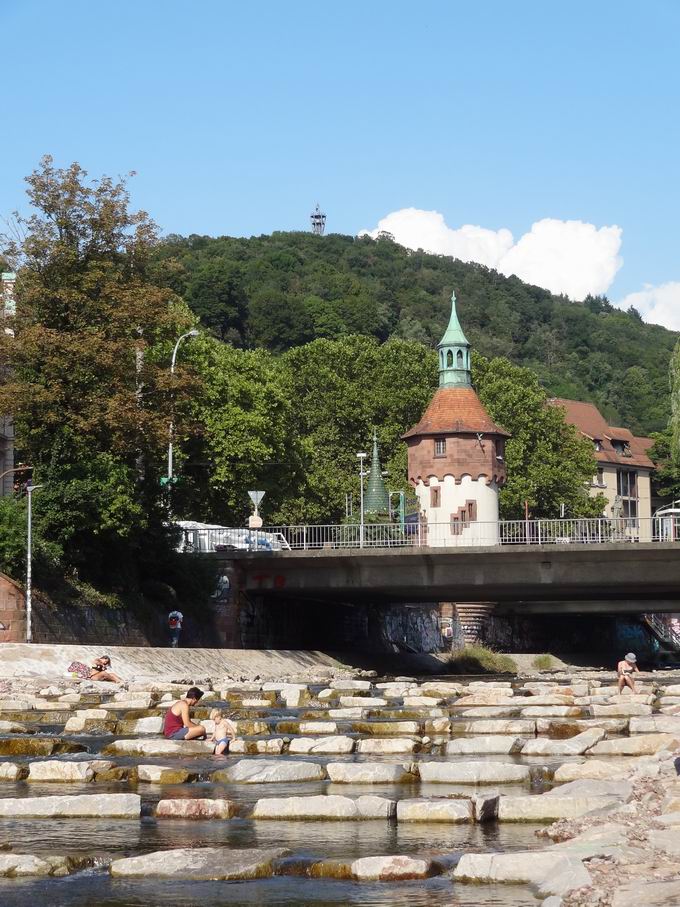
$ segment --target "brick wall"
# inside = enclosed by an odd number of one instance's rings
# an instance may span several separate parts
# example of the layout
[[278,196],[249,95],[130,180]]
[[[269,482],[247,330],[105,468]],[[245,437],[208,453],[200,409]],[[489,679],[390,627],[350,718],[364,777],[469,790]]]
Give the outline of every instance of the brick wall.
[[0,642],[21,642],[25,641],[26,632],[25,601],[23,590],[15,582],[0,572]]

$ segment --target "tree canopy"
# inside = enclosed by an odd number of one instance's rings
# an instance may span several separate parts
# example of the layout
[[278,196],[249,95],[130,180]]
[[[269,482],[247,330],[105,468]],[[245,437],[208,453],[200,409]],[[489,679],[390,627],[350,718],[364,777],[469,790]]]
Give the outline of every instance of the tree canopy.
[[637,313],[618,310],[603,296],[589,296],[582,302],[574,302],[477,264],[403,248],[391,239],[278,232],[271,235],[246,238],[196,236],[167,238],[157,249],[157,268],[211,330],[244,348],[263,347],[276,354],[320,338],[332,339],[359,333],[383,341],[393,337],[435,346],[447,322],[451,289],[455,289],[462,323],[473,347],[488,358],[502,356],[535,372],[550,395],[595,402],[611,425],[625,425],[638,435],[664,429],[669,416],[668,363],[678,335],[662,327],[643,323]]

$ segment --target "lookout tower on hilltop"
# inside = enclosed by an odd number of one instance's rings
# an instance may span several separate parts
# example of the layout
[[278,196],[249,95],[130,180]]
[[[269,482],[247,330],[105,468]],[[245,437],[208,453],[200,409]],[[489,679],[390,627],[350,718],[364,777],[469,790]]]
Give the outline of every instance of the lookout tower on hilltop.
[[323,235],[325,230],[326,218],[326,214],[322,212],[318,203],[317,203],[313,212],[311,213],[310,218],[313,234],[318,235]]
[[498,544],[498,493],[506,478],[505,441],[509,434],[492,421],[473,388],[470,369],[470,345],[464,334],[457,315],[455,293],[452,293],[449,324],[437,348],[439,360],[439,387],[418,424],[402,436],[408,447],[408,476],[419,500],[421,523],[430,546],[451,546],[459,538],[467,543],[474,539],[481,544]]

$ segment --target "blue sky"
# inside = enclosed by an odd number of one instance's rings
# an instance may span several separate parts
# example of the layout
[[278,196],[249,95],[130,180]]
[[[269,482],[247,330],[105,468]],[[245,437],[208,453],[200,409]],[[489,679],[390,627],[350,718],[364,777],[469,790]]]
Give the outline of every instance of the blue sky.
[[[575,0],[558,4],[544,0],[420,2],[348,0],[333,4],[300,0],[236,3],[214,0],[117,0],[112,4],[79,0],[0,0],[5,91],[0,166],[0,213],[24,206],[22,178],[47,151],[62,165],[76,159],[93,175],[138,171],[132,185],[133,203],[148,210],[166,232],[246,235],[308,227],[308,214],[318,199],[327,213],[330,232],[356,233],[403,209],[440,213],[442,221],[408,213],[395,220],[407,243],[417,244],[422,234],[436,252],[465,247],[476,258],[577,295],[583,287],[605,289],[612,300],[636,300],[648,318],[680,328],[680,262],[678,258],[678,175],[680,68],[677,63],[680,5],[676,0]],[[456,233],[462,225],[480,225],[485,231],[481,237]],[[560,275],[550,272],[552,258],[565,253]],[[563,226],[570,220],[593,227]]]

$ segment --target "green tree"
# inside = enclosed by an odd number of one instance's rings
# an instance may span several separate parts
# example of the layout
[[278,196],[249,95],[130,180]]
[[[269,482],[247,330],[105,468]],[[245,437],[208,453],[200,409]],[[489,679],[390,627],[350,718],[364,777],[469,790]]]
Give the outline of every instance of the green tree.
[[0,360],[7,364],[6,382],[0,386],[0,412],[14,413],[19,456],[34,467],[34,480],[46,484],[36,499],[36,522],[63,552],[63,562],[106,575],[120,566],[115,556],[123,551],[132,556],[145,546],[141,536],[152,527],[162,536],[163,511],[158,485],[172,408],[179,427],[192,382],[181,366],[172,379],[168,369],[173,340],[194,320],[172,291],[155,286],[150,276],[156,237],[155,227],[144,212],[130,213],[126,183],[105,178],[90,183],[77,163],[61,171],[48,156],[28,179],[28,197],[36,213],[21,222],[26,237],[18,248],[10,245],[6,253],[19,266],[16,290],[17,313],[11,324],[14,334],[0,333]]
[[514,365],[505,359],[488,360],[477,354],[473,354],[473,373],[480,398],[494,420],[512,435],[506,446],[507,481],[500,494],[501,518],[518,519],[524,516],[526,500],[533,518],[558,518],[563,504],[568,517],[599,516],[603,512],[604,498],[591,498],[586,490],[597,468],[591,443],[580,435],[574,427],[566,423],[563,410],[547,403],[547,394],[532,371]]
[[178,466],[185,478],[174,494],[175,511],[189,517],[224,522],[230,525],[243,525],[250,508],[247,490],[258,488],[267,493],[262,510],[268,522],[280,520],[280,510],[287,498],[293,495],[300,478],[300,459],[296,403],[288,385],[286,372],[272,355],[263,350],[247,351],[238,350],[208,337],[203,337],[194,342],[186,354],[195,369],[203,378],[202,388],[193,402],[191,413],[195,429],[183,442],[179,439]]

